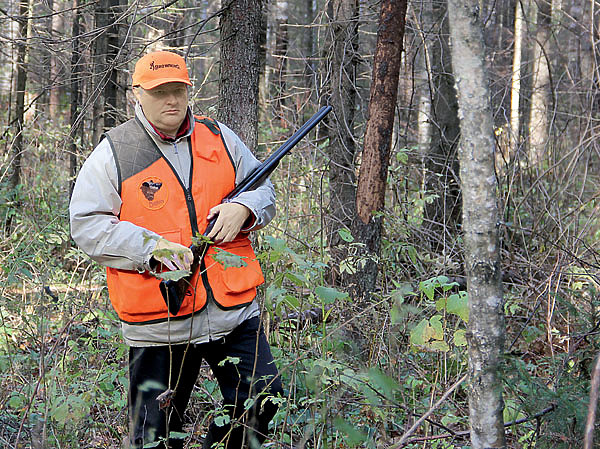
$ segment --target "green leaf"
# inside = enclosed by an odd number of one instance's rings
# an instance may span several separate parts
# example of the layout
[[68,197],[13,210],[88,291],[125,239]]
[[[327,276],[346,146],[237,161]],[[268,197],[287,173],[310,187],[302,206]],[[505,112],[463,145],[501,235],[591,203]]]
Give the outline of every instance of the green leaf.
[[442,316],[438,315],[434,315],[429,321],[432,332],[430,333],[431,339],[439,340],[443,340],[444,337],[442,320]]
[[150,234],[146,232],[144,232],[143,235],[143,244],[145,245],[152,240],[157,241],[158,241],[160,237],[153,234]]
[[292,295],[285,295],[283,298],[283,302],[288,306],[292,308],[297,309],[300,307],[300,302],[298,298]]
[[224,250],[221,248],[215,248],[216,253],[212,256],[215,261],[221,265],[226,269],[230,267],[241,268],[239,267],[244,267],[248,264],[243,260],[247,257],[237,255]]
[[286,271],[285,276],[287,278],[296,285],[299,286],[303,286],[308,285],[308,281],[306,277],[299,273],[287,272]]
[[435,351],[446,352],[450,349],[448,344],[444,341],[440,341],[436,340],[429,343],[429,348]]
[[156,278],[167,281],[178,281],[183,278],[189,276],[192,272],[189,270],[175,270],[171,271],[167,271],[155,274]]
[[169,433],[169,439],[184,439],[190,436],[191,434],[189,433],[172,431],[170,432]]
[[192,244],[198,247],[200,247],[203,245],[209,245],[214,243],[211,239],[204,235],[200,234],[196,234],[196,235],[192,237]]
[[219,427],[222,427],[229,424],[231,420],[230,416],[226,414],[225,414],[214,417],[214,421],[215,425]]
[[434,284],[422,282],[419,287],[422,292],[426,295],[428,299],[433,300],[434,296],[435,288],[433,285]]
[[235,357],[229,356],[219,362],[218,365],[218,366],[222,367],[226,364],[224,363],[232,363],[233,365],[237,365],[239,364],[241,359],[239,357]]
[[457,294],[451,294],[448,298],[446,309],[448,312],[459,316],[464,322],[468,323],[469,317],[468,296],[466,291],[462,291]]
[[345,300],[349,299],[348,293],[342,292],[333,288],[329,287],[320,286],[315,288],[315,294],[322,299],[324,304],[331,304],[339,300]]
[[272,301],[277,298],[286,293],[286,289],[277,287],[273,285],[269,285],[266,290],[265,293],[265,300],[268,301]]
[[411,330],[410,336],[410,340],[411,344],[418,346],[424,346],[427,342],[425,334],[426,334],[426,330],[429,326],[428,319],[423,319],[418,325]]
[[340,417],[337,417],[334,421],[334,425],[340,432],[346,436],[344,443],[351,447],[356,447],[362,444],[367,440],[368,437],[369,436],[357,429],[356,426],[347,422]]
[[383,373],[382,371],[377,368],[371,368],[368,373],[369,378],[373,383],[377,391],[383,394],[387,399],[393,399],[394,395],[394,392],[399,390],[399,385],[397,381]]
[[345,228],[337,230],[340,237],[343,240],[349,243],[353,242],[354,240],[354,236],[353,238],[351,231],[346,228]]
[[18,393],[12,393],[8,403],[9,407],[14,408],[12,409],[17,409],[23,406],[25,402],[24,397],[22,394]]
[[450,348],[444,340],[443,325],[441,321],[442,317],[439,315],[435,315],[430,320],[424,319],[411,331],[410,338],[411,344],[417,346],[436,351],[446,351]]
[[454,342],[455,346],[460,347],[462,347],[467,345],[466,337],[465,336],[466,332],[464,329],[460,329],[455,331],[454,336]]

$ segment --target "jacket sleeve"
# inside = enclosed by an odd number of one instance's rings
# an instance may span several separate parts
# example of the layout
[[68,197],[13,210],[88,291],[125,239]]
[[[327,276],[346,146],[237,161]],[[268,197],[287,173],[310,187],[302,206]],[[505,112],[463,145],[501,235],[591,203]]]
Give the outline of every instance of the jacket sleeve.
[[[275,214],[275,191],[273,185],[269,179],[265,179],[255,190],[245,192],[236,197],[233,201],[248,207],[254,216],[254,220],[250,227],[243,229],[244,232],[257,230],[263,228],[271,221]],[[261,163],[253,156],[253,154],[235,133],[224,124],[219,123],[225,143],[234,161],[236,172],[236,186]]]
[[128,221],[121,221],[118,217],[121,206],[121,200],[118,190],[117,168],[109,143],[105,138],[95,149],[83,165],[76,180],[69,208],[70,215],[71,235],[78,246],[96,262],[109,267],[142,272],[149,269],[148,263],[156,241],[147,237],[158,235]]

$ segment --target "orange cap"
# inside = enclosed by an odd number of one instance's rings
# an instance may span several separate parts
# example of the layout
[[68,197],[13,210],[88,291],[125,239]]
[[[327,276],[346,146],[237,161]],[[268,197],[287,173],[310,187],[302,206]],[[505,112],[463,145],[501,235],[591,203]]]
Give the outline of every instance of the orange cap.
[[181,82],[191,86],[192,84],[189,78],[185,60],[180,56],[174,53],[166,51],[159,51],[148,53],[138,60],[132,77],[133,87],[140,86],[145,89],[151,89],[162,84],[173,82]]

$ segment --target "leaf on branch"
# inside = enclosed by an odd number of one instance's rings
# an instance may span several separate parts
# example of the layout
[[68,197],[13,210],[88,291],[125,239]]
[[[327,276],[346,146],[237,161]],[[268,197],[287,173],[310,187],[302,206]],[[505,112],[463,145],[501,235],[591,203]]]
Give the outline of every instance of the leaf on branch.
[[239,267],[244,267],[248,264],[245,261],[246,257],[237,255],[224,250],[220,248],[215,248],[216,253],[212,256],[215,261],[221,265],[226,269],[230,267],[241,268]]
[[167,281],[177,281],[181,279],[190,275],[192,271],[188,270],[175,270],[169,271],[159,273],[155,273],[154,276],[159,279]]
[[339,300],[345,300],[349,299],[348,293],[342,292],[333,288],[321,286],[315,288],[315,294],[322,299],[324,304],[331,304]]

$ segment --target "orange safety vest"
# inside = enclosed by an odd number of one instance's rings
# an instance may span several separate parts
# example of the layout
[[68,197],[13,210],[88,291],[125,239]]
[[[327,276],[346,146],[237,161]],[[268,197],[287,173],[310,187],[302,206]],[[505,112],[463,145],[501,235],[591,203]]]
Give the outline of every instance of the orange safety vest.
[[[235,166],[216,122],[210,119],[197,117],[193,133],[187,140],[192,153],[190,187],[186,188],[145,130],[139,120],[133,119],[109,131],[105,136],[109,140],[117,166],[122,207],[119,215],[120,221],[128,221],[154,232],[171,241],[190,247],[193,235],[204,232],[208,224],[206,218],[211,207],[221,203],[222,199],[235,187]],[[211,298],[223,309],[237,308],[251,303],[256,295],[256,287],[264,282],[263,275],[247,235],[241,233],[234,241],[210,247],[201,263],[199,272],[194,275],[178,315],[170,319],[184,318],[202,310]],[[168,310],[159,288],[160,280],[147,273],[107,268],[107,281],[110,299],[115,310],[122,321],[133,324],[160,322],[168,319]],[[217,247],[244,258],[246,266],[225,268],[213,259]]]

